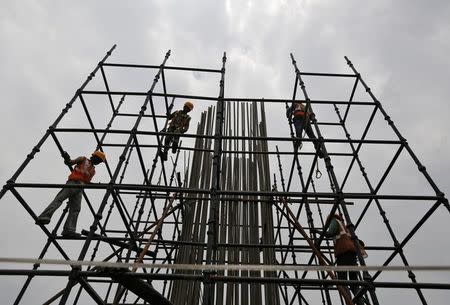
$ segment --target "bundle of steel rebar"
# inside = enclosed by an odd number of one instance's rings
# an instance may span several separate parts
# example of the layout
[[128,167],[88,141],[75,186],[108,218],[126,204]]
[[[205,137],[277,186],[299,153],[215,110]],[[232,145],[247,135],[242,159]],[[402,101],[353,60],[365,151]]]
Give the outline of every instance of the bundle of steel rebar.
[[[218,211],[217,241],[221,244],[274,244],[274,231],[272,205],[269,198],[258,196],[240,196],[229,201],[220,201]],[[234,139],[229,139],[222,142],[224,149],[243,152],[222,155],[220,178],[222,190],[271,191],[269,160],[265,154],[249,154],[245,152],[255,150],[268,151],[267,141],[253,139],[241,141]],[[264,106],[261,102],[258,110],[257,103],[245,104],[226,102],[224,108],[223,135],[255,137],[267,137]],[[215,287],[215,304],[279,304],[278,288],[276,284],[238,283],[217,283]],[[189,194],[186,198],[181,237],[181,241],[198,242],[205,243],[207,238],[206,231],[215,229],[208,226],[210,200],[205,200],[205,194]],[[220,247],[215,254],[214,264],[275,264],[275,253],[273,248],[243,247]],[[205,151],[195,151],[190,165],[189,184],[190,188],[211,188],[212,153]],[[170,299],[176,305],[199,304],[202,292],[200,282],[180,280],[173,282]],[[174,262],[181,264],[202,264],[205,257],[205,246],[181,245]],[[197,134],[211,135],[214,128],[214,108],[210,107],[202,116],[197,128]],[[229,270],[217,271],[218,275],[253,277],[276,277],[276,271],[246,271]],[[195,148],[211,149],[212,140],[197,138]],[[198,271],[175,270],[179,274],[198,274]]]

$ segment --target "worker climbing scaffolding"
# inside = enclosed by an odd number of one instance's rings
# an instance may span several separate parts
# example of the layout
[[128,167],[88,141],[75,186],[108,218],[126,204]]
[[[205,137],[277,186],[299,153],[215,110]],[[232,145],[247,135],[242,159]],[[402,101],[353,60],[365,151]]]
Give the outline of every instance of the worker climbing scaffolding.
[[[50,223],[51,218],[55,211],[60,207],[64,200],[68,199],[69,211],[63,230],[62,235],[64,237],[80,237],[81,235],[76,232],[76,225],[81,206],[83,188],[74,188],[68,187],[62,189],[56,196],[54,199],[38,217],[37,224],[45,225]],[[95,166],[106,161],[106,157],[104,153],[100,151],[95,151],[89,160],[87,157],[79,157],[73,160],[70,157],[68,153],[64,151],[62,155],[64,159],[64,163],[69,166],[74,165],[75,166],[68,178],[66,185],[81,185],[89,183],[95,174]]]
[[[338,214],[337,214],[327,216],[331,218],[329,227],[325,234],[326,237],[332,237],[334,241],[334,254],[336,258],[336,265],[341,266],[357,266],[357,249],[346,226],[344,226],[342,217]],[[341,271],[337,273],[338,279],[345,280],[349,279],[356,281],[358,280],[358,272],[353,272]],[[367,254],[364,249],[364,243],[360,240],[358,240],[359,250],[364,258],[366,258]],[[350,289],[355,296],[358,291],[358,286],[351,286]],[[361,305],[365,304],[362,297],[361,297],[356,300],[356,305]]]
[[172,153],[175,154],[178,148],[179,138],[179,134],[183,134],[188,130],[191,117],[188,114],[194,107],[192,102],[186,101],[183,108],[184,109],[173,112],[168,117],[169,121],[170,119],[169,125],[166,131],[167,135],[165,136],[164,145],[163,149],[160,152],[161,158],[163,161],[167,161],[167,154],[170,147],[172,144]]
[[[320,265],[325,266],[331,263],[321,251],[315,244],[313,239],[307,234],[305,230],[288,205],[288,201],[289,199],[283,196],[275,196],[273,203],[276,204],[280,204],[286,212],[287,219],[291,224],[295,230],[299,232],[309,245],[313,253],[316,257]],[[337,288],[344,300],[347,305],[352,305],[354,304],[351,298],[348,290],[342,286],[338,285]],[[331,279],[336,279],[335,273],[331,271],[327,271],[328,275]],[[277,187],[275,183],[272,187],[272,191],[277,192]],[[342,271],[340,275],[339,271],[336,278],[341,279]],[[357,303],[357,305],[363,305],[362,299],[358,300],[362,303]],[[319,232],[314,229],[310,229],[310,232]]]
[[292,116],[292,122],[293,122],[298,140],[294,141],[294,151],[297,152],[302,146],[302,134],[304,129],[310,139],[313,139],[313,144],[318,154],[319,158],[323,158],[323,153],[321,149],[320,144],[315,135],[312,129],[311,124],[311,120],[315,118],[315,114],[312,112],[310,107],[305,107],[304,103],[298,102],[293,102],[291,106],[286,108],[286,115],[289,120]]

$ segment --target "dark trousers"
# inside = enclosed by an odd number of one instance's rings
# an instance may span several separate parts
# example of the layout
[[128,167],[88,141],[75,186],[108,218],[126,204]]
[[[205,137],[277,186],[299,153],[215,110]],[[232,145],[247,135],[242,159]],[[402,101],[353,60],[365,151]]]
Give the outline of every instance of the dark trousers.
[[[348,266],[356,266],[357,264],[357,260],[356,253],[351,252],[347,252],[343,254],[336,257],[336,265],[339,266],[345,265]],[[342,272],[337,272],[338,279],[346,280],[348,279],[352,280],[356,280],[358,279],[357,274],[357,272],[353,272],[341,271]]]
[[[172,143],[172,147],[175,152],[178,147],[179,137],[178,135],[169,134],[165,136],[164,143],[164,153],[166,153],[169,149]],[[171,128],[168,128],[167,132],[170,133],[176,132],[175,131],[175,129]]]
[[167,152],[172,144],[172,146],[174,149],[175,151],[178,146],[179,136],[169,135],[167,135],[164,142],[164,152]]
[[[295,129],[296,133],[296,137],[300,139],[302,138],[302,131],[304,130],[310,139],[313,139],[313,144],[316,150],[319,151],[320,149],[320,145],[312,129],[311,124],[309,120],[308,120],[305,125],[305,119],[303,116],[295,117],[293,118],[293,122]],[[300,147],[301,140],[299,140],[298,144]]]
[[[53,200],[47,207],[39,216],[41,218],[46,218],[50,219],[54,213],[62,204],[64,200],[68,199],[69,212],[63,229],[66,232],[75,232],[78,216],[80,212],[83,190],[82,188],[63,188],[56,196]],[[65,183],[68,184],[83,184],[79,181],[72,181],[70,180]]]
[[[345,265],[346,266],[356,266],[357,264],[357,258],[356,253],[352,252],[347,252],[343,254],[336,257],[336,265],[339,266]],[[353,272],[343,271],[338,271],[337,274],[338,279],[343,280],[358,280],[358,272],[354,271]],[[351,286],[350,288],[355,296],[358,291],[359,287],[357,286]]]

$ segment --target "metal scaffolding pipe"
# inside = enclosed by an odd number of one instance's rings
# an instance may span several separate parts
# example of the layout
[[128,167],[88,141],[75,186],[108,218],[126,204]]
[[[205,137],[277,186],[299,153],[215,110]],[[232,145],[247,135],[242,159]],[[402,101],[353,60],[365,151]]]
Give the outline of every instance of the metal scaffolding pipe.
[[[61,277],[68,280],[64,288],[46,296],[46,303],[66,304],[72,289],[77,289],[70,298],[74,305],[84,302],[84,296],[93,304],[141,304],[158,301],[179,305],[300,304],[350,304],[362,295],[369,304],[379,304],[374,288],[413,289],[422,305],[430,301],[422,289],[450,290],[450,283],[421,283],[412,269],[405,269],[409,282],[383,282],[377,280],[384,269],[377,269],[371,278],[367,268],[358,270],[358,280],[351,281],[333,278],[334,274],[322,269],[300,268],[334,264],[334,247],[324,235],[330,224],[324,213],[339,213],[344,216],[353,240],[357,240],[356,231],[374,207],[381,217],[375,217],[388,232],[382,242],[367,241],[366,250],[384,257],[383,266],[388,267],[398,257],[405,268],[411,266],[404,249],[443,204],[450,212],[448,201],[348,58],[344,57],[354,74],[302,72],[291,54],[294,71],[293,92],[286,98],[226,97],[225,92],[225,52],[220,67],[213,69],[167,65],[170,50],[160,65],[148,65],[106,62],[115,47],[114,45],[81,86],[0,192],[0,199],[10,190],[13,200],[23,207],[33,220],[37,219],[35,208],[25,195],[32,190],[50,191],[57,188],[82,188],[92,222],[81,237],[69,238],[57,235],[68,208],[64,209],[54,228],[38,225],[46,240],[38,258],[48,257],[51,244],[65,260],[70,260],[66,244],[70,242],[79,250],[78,259],[111,263],[140,261],[147,263],[141,272],[133,272],[75,264],[68,270],[42,270],[37,262],[27,269],[0,269],[0,275],[27,276],[13,304],[20,304],[34,277]],[[65,137],[78,136],[90,137],[95,147],[117,158],[108,158],[105,172],[107,183],[70,185],[21,179],[24,171],[49,139],[59,153],[64,151]],[[274,109],[287,107],[294,102],[303,102],[309,110],[330,109],[337,113],[337,120],[321,121],[320,111],[310,122],[318,139],[302,138],[305,148],[294,152],[296,137],[291,119],[278,127],[271,122],[278,114]],[[415,195],[409,192],[383,193],[382,188],[394,174],[393,168],[404,154],[411,159],[432,190],[430,194]],[[200,114],[198,123],[192,121],[189,133],[177,134],[165,132],[174,104],[185,99],[193,100],[208,109]],[[200,73],[218,81],[218,96],[186,94],[174,88],[168,72],[187,75]],[[310,99],[304,80],[312,78],[319,81],[341,79],[349,83],[349,99]],[[413,201],[425,209],[401,241],[391,224],[394,215],[388,215],[387,208],[397,204],[406,207]],[[156,72],[148,92],[133,91],[114,86],[109,73],[123,73],[124,69]],[[394,152],[375,185],[369,178],[362,156],[364,147],[388,148]],[[78,99],[86,123],[74,129],[63,124],[63,119]],[[161,160],[159,152],[168,134],[183,140],[169,161]],[[380,115],[396,134],[395,140],[371,134]],[[355,107],[367,114],[366,120],[357,122],[362,134],[354,138],[348,133]],[[93,106],[100,98],[112,116],[99,121]],[[103,89],[92,90],[86,86],[99,70]],[[364,188],[350,188],[355,167]],[[317,151],[309,148],[317,140],[325,154],[323,159],[318,158]],[[267,267],[260,269],[235,269],[222,266],[253,265]],[[370,97],[356,100],[357,90],[361,85]],[[352,301],[344,287],[359,287]],[[325,164],[324,181],[318,181],[317,170]],[[328,137],[328,130],[343,132],[345,136]],[[364,259],[358,254],[360,265],[364,266]],[[196,266],[187,270],[181,265]],[[164,268],[172,264],[179,269]],[[274,270],[270,266],[287,266]],[[128,127],[121,120],[132,123]]]

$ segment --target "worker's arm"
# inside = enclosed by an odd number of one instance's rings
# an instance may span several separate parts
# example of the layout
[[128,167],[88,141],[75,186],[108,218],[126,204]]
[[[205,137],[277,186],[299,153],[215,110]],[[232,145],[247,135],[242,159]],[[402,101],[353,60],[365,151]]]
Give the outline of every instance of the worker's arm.
[[325,233],[325,236],[328,237],[332,237],[338,234],[339,232],[339,226],[336,220],[336,219],[333,218],[331,221],[331,222],[328,229]]
[[62,154],[63,160],[64,158],[64,163],[69,166],[71,165],[78,164],[77,162],[81,162],[83,157],[80,157],[74,160],[71,159],[69,154],[65,151],[63,151]]
[[70,160],[70,165],[73,165],[82,163],[86,158],[86,157],[81,156],[73,160]]
[[169,119],[167,120],[171,120],[179,110],[176,111],[171,113],[170,113],[167,118]]
[[73,160],[71,159],[69,154],[67,152],[63,152],[64,163],[69,166],[77,164],[79,164],[84,161],[85,158],[86,160],[86,157],[79,157]]
[[292,114],[292,104],[291,106],[286,108],[286,116],[289,118]]

